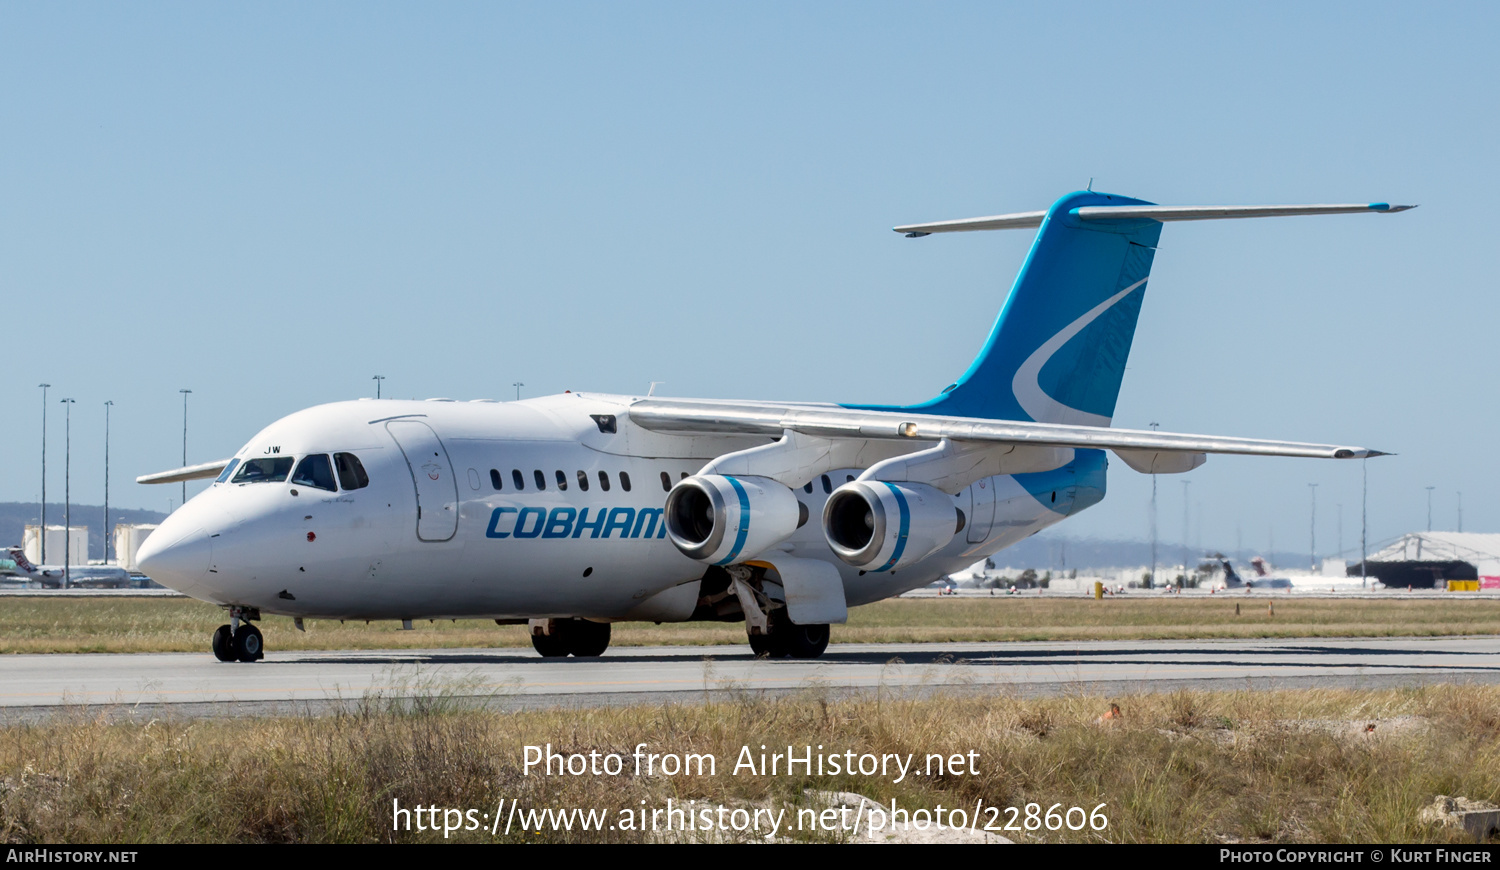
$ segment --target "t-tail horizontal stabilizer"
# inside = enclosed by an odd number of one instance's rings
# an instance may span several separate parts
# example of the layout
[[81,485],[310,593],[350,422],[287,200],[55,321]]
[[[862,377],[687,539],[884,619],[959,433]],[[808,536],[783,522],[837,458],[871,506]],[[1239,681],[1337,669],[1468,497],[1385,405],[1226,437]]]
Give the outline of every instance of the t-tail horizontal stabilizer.
[[[1244,206],[1169,206],[1155,205],[1085,206],[1072,209],[1067,212],[1083,221],[1106,220],[1149,219],[1164,222],[1311,215],[1368,213],[1393,213],[1413,209],[1417,205],[1393,205],[1386,203],[1361,204],[1262,205]],[[1035,211],[1001,215],[897,226],[893,230],[910,238],[923,237],[935,233],[1034,228],[1041,226],[1049,212]]]

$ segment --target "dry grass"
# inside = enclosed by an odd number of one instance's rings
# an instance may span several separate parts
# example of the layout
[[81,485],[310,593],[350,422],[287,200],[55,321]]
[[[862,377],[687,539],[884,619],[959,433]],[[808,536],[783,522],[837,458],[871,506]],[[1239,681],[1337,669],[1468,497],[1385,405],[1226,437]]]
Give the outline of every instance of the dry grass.
[[[1143,595],[1098,601],[1080,598],[894,599],[852,609],[848,625],[834,627],[837,642],[945,642],[1039,640],[1417,636],[1500,634],[1500,600],[1299,599],[1283,595],[1276,598],[1276,615],[1267,615],[1264,596],[1169,598]],[[6,599],[0,653],[205,651],[211,630],[225,620],[219,608],[189,599],[131,598],[54,599],[29,597]],[[524,647],[530,643],[523,627],[499,627],[481,620],[416,624],[415,631],[402,632],[393,621],[371,624],[310,620],[306,634],[295,631],[289,619],[269,616],[261,625],[270,650]],[[612,644],[619,646],[743,644],[742,624],[672,624],[626,623],[615,626]]]
[[[242,842],[364,842],[442,840],[442,833],[392,832],[391,802],[491,810],[501,798],[536,807],[631,808],[694,800],[741,806],[796,806],[807,788],[851,791],[906,807],[1042,804],[1107,805],[1107,831],[1010,836],[1017,839],[1134,841],[1371,842],[1450,841],[1458,834],[1418,823],[1417,811],[1437,794],[1500,800],[1500,687],[1445,686],[1393,691],[1185,692],[1124,697],[872,699],[849,701],[815,695],[686,706],[505,713],[466,709],[455,691],[432,687],[415,702],[370,697],[357,711],[326,717],[112,723],[103,716],[0,729],[0,840],[12,843],[211,841]],[[978,753],[978,775],[890,779],[876,776],[733,776],[731,763],[742,746],[816,746],[859,753]],[[629,752],[639,742],[659,751],[711,753],[720,761],[713,777],[523,777],[522,745],[549,743],[559,750]],[[650,840],[635,832],[547,832],[511,832],[512,841]],[[1124,716],[1109,723],[1095,721],[1113,700]],[[486,832],[454,834],[459,841],[495,840]]]

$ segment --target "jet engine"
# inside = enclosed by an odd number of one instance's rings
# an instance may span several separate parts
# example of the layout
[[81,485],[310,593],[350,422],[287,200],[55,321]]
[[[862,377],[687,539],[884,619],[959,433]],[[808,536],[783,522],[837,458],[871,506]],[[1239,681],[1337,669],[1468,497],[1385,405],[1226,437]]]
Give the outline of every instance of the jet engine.
[[929,485],[872,480],[849,482],[835,490],[826,501],[823,513],[823,529],[828,543],[837,556],[847,564],[866,571],[887,571],[907,566],[929,555],[948,543],[963,526],[965,518],[948,495]]
[[678,482],[668,495],[665,507],[665,522],[668,536],[679,550],[692,559],[715,565],[728,565],[752,557],[791,535],[807,521],[808,511],[788,487],[764,477],[708,474],[690,477]]

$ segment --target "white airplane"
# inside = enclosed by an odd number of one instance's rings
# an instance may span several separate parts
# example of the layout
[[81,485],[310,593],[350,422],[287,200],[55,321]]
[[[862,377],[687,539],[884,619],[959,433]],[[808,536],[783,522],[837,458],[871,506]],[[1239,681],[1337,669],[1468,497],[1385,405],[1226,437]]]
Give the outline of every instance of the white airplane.
[[1219,559],[1225,574],[1225,579],[1222,588],[1226,590],[1241,589],[1256,589],[1289,590],[1293,589],[1293,581],[1286,577],[1274,577],[1270,575],[1266,562],[1258,556],[1250,560],[1256,576],[1247,580],[1240,577],[1227,559]]
[[130,573],[126,570],[115,566],[63,565],[37,565],[31,562],[20,547],[9,547],[8,554],[15,562],[20,575],[47,588],[122,588],[130,585]]
[[529,626],[534,646],[544,657],[603,654],[614,621],[743,621],[756,654],[816,658],[849,608],[919,588],[1101,501],[1105,492],[1106,449],[1139,473],[1181,473],[1200,466],[1209,453],[1339,458],[1381,455],[1365,448],[1108,428],[1163,221],[1402,211],[1387,204],[1168,208],[1116,195],[1076,191],[1043,211],[895,228],[910,237],[953,231],[1041,228],[985,345],[967,372],[930,401],[909,407],[679,399],[576,393],[513,402],[365,400],[320,405],[280,419],[251,438],[233,458],[139,477],[143,484],[214,478],[215,482],[166,519],[138,551],[141,568],[160,583],[226,608],[230,620],[212,635],[219,660],[257,661],[264,641],[252,622],[268,614],[343,620],[481,618]]

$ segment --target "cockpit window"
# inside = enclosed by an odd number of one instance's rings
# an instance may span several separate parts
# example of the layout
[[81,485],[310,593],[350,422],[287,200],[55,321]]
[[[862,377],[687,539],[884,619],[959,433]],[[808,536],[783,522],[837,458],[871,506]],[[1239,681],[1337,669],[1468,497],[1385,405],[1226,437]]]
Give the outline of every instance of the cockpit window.
[[246,460],[231,480],[232,483],[284,482],[291,471],[294,461],[293,457],[264,457]]
[[338,491],[335,483],[332,465],[327,454],[311,454],[301,460],[292,479],[292,484],[312,487],[330,491]]
[[369,478],[359,459],[352,453],[343,452],[334,454],[334,461],[338,474],[339,481],[342,488],[347,491],[366,487],[369,483]]
[[233,473],[240,461],[238,458],[233,458],[228,464],[215,482],[222,483],[229,479],[230,475]]

